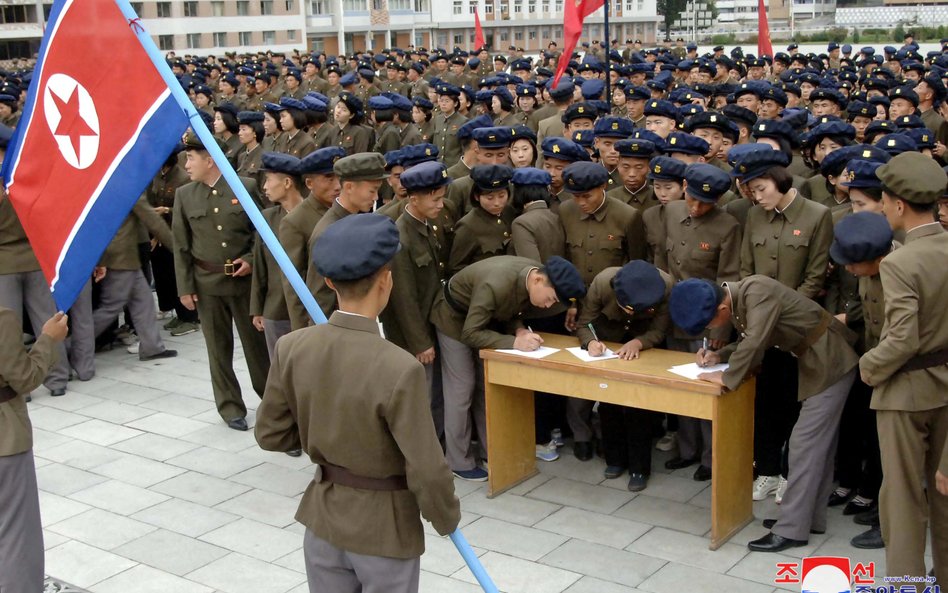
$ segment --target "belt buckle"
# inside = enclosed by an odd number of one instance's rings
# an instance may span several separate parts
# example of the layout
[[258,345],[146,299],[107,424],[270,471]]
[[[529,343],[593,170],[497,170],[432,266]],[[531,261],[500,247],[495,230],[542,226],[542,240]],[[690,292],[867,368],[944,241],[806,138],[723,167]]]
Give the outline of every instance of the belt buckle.
[[229,262],[224,264],[224,271],[223,273],[228,276],[234,276],[235,272],[235,264],[231,262]]

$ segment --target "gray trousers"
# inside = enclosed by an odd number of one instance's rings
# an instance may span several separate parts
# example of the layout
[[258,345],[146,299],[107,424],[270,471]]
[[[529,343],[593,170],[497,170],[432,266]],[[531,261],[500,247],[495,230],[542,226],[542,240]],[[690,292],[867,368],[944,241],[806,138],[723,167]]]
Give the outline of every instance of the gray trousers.
[[[40,271],[0,275],[0,305],[13,310],[17,315],[21,315],[24,308],[35,333],[39,333],[46,321],[56,313],[56,307],[44,276]],[[64,343],[58,343],[55,347],[59,352],[58,359],[43,384],[50,390],[66,388],[69,375],[69,365]]]
[[69,356],[69,362],[77,374],[80,380],[89,380],[95,375],[94,357],[95,353],[95,331],[92,304],[92,283],[91,278],[83,288],[69,312],[71,333],[67,345]]
[[[706,420],[683,416],[679,416],[679,422],[677,434],[678,439],[679,455],[682,459],[695,460],[700,460],[700,464],[708,468],[712,467],[712,424],[710,420]],[[668,349],[683,352],[697,353],[703,344],[701,340],[689,340],[667,337],[666,342]]]
[[289,320],[273,320],[264,318],[264,332],[268,353],[271,361],[274,355],[275,344],[279,338],[287,334],[291,331],[291,325]]
[[483,374],[483,367],[478,356],[478,351],[437,331],[437,336],[440,347],[444,404],[444,425],[446,460],[451,469],[457,471],[473,470],[476,466],[475,455],[471,448],[472,434],[472,417],[477,430],[481,456],[486,458],[486,413]]
[[810,529],[825,530],[826,526],[827,506],[826,502],[833,489],[833,470],[841,416],[851,387],[856,375],[854,368],[825,390],[804,400],[799,417],[791,433],[789,444],[790,467],[787,490],[782,501],[779,518],[771,531],[783,537],[798,540],[808,540]]
[[340,549],[320,538],[307,529],[305,533],[303,550],[310,593],[417,593],[419,587],[420,569],[420,557],[409,559],[400,559],[357,554]]
[[0,592],[5,593],[39,593],[43,591],[44,575],[44,546],[33,452],[31,450],[16,455],[0,457],[0,544]]
[[143,358],[161,353],[166,349],[159,332],[156,316],[157,312],[151,290],[141,269],[133,270],[109,270],[102,282],[100,303],[93,313],[94,333],[96,337],[103,333],[122,311],[124,307],[128,307],[136,332],[140,340],[139,357]]
[[592,411],[596,402],[589,400],[567,397],[566,416],[567,422],[573,434],[574,442],[591,442],[594,433],[591,421]]

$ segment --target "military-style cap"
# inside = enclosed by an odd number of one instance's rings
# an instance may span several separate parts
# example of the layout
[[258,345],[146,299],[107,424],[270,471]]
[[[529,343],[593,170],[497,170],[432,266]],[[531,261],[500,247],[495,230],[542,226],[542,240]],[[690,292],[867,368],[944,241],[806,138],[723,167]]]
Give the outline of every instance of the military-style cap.
[[13,135],[14,129],[0,123],[0,150],[6,150]]
[[301,101],[288,96],[285,96],[280,99],[280,105],[285,108],[290,109],[297,109],[303,111],[305,111],[307,108],[306,104]]
[[571,140],[561,137],[546,137],[541,144],[541,151],[545,159],[555,159],[574,163],[580,161],[591,161],[589,153],[581,146]]
[[493,149],[505,148],[509,147],[512,141],[510,127],[501,126],[499,127],[481,127],[472,131],[471,136],[480,148]]
[[664,298],[666,287],[664,280],[655,266],[643,260],[632,260],[620,268],[617,272],[612,283],[618,305],[628,314],[643,313],[657,306]]
[[830,101],[838,105],[842,109],[846,107],[848,101],[842,94],[835,90],[826,88],[819,88],[811,92],[810,97],[810,102],[818,100],[825,100]]
[[685,121],[685,128],[690,134],[699,129],[717,129],[726,135],[730,132],[729,121],[727,117],[720,113],[712,111],[703,111],[692,116]]
[[767,145],[745,145],[756,147],[752,149],[743,149],[738,153],[739,157],[735,162],[731,176],[738,178],[742,184],[761,176],[769,169],[776,166],[785,167],[790,164],[790,156]]
[[470,177],[476,187],[482,191],[491,191],[503,189],[508,189],[514,171],[512,167],[505,165],[488,165],[484,166],[476,166],[471,170]]
[[348,216],[327,227],[325,231],[316,241],[312,251],[313,262],[321,275],[332,280],[341,281],[351,281],[368,277],[394,258],[395,254],[401,249],[399,232],[393,220],[387,216],[371,213]]
[[771,86],[770,84],[762,81],[750,80],[744,82],[735,90],[734,95],[736,99],[743,95],[748,94],[752,94],[761,99],[763,95]]
[[313,96],[307,95],[302,100],[302,101],[308,111],[323,113],[327,111],[327,102]]
[[599,118],[596,122],[594,128],[595,137],[623,138],[627,138],[632,134],[634,126],[630,119],[623,117],[616,117],[609,116]]
[[918,152],[905,152],[896,156],[888,163],[876,170],[876,174],[891,194],[909,202],[922,205],[935,203],[942,196],[948,183],[945,171],[931,158]]
[[[193,87],[195,95],[202,94],[206,96],[207,98],[212,99],[214,94],[211,88],[202,84],[200,84]],[[0,102],[3,102],[11,100],[16,100],[15,97],[8,95],[0,95],[0,96],[9,98],[4,99],[0,99]]]
[[845,166],[848,173],[840,182],[843,187],[854,188],[877,188],[881,187],[881,182],[876,175],[876,170],[885,163],[858,159],[853,159]]
[[213,111],[217,111],[229,114],[236,118],[239,112],[239,111],[235,104],[228,101],[215,106]]
[[646,139],[632,138],[618,141],[614,144],[614,148],[619,154],[620,158],[638,158],[650,160],[658,154],[658,149],[654,142]]
[[561,100],[572,96],[574,92],[575,87],[573,83],[565,78],[563,78],[556,87],[552,87],[552,78],[548,82],[549,93],[554,100]]
[[672,102],[665,100],[658,99],[648,101],[645,106],[644,113],[646,116],[653,115],[666,117],[675,120],[677,119],[678,112],[676,107]]
[[531,84],[518,84],[516,87],[516,93],[517,97],[527,96],[530,97],[535,97],[537,92],[536,87]]
[[371,181],[385,179],[388,175],[385,169],[385,159],[381,154],[374,152],[366,152],[344,157],[336,162],[334,166],[334,171],[341,181]]
[[549,186],[552,182],[552,176],[546,171],[533,167],[524,167],[515,169],[511,178],[511,182],[515,187],[524,186]]
[[451,184],[452,178],[447,174],[447,170],[443,163],[436,161],[426,161],[407,168],[400,176],[400,182],[406,190],[419,192],[428,191]]
[[936,140],[934,134],[926,127],[907,129],[903,133],[915,142],[918,150],[929,149],[934,149]]
[[683,122],[700,113],[704,113],[704,108],[698,104],[693,104],[689,103],[681,106],[678,110],[678,114],[677,121],[682,122],[677,125],[680,130],[686,128]]
[[346,150],[340,147],[327,147],[312,152],[304,157],[300,162],[300,171],[302,175],[315,174],[334,174],[334,164],[338,161],[346,156]]
[[267,172],[281,173],[292,176],[299,176],[301,173],[301,162],[298,158],[288,154],[276,152],[264,152],[261,157],[262,164],[261,170]]
[[693,278],[678,283],[673,287],[669,300],[669,312],[673,323],[688,335],[701,335],[715,317],[717,308],[724,298],[724,289],[706,280]]
[[662,151],[666,154],[671,154],[676,153],[700,156],[706,155],[710,149],[710,144],[705,140],[696,136],[680,132],[671,132],[665,140],[665,144]]
[[901,86],[890,91],[888,95],[891,102],[897,99],[902,99],[911,102],[913,106],[917,108],[919,104],[919,96],[910,86]]
[[916,152],[918,149],[917,145],[911,137],[903,133],[891,133],[877,140],[875,145],[893,156],[896,156],[906,152]]
[[436,94],[440,96],[446,96],[459,97],[461,92],[459,87],[451,84],[446,83],[442,83],[436,86]]
[[855,139],[856,132],[853,126],[841,120],[818,124],[808,133],[808,142],[812,145],[816,145],[824,138],[834,136],[839,136],[851,140]]
[[509,90],[505,86],[501,86],[493,90],[492,94],[500,99],[503,104],[508,105],[512,105],[514,99]]
[[566,167],[563,171],[562,175],[565,187],[569,191],[573,193],[584,192],[607,185],[609,180],[609,173],[601,164],[589,162],[575,162]]
[[600,79],[589,79],[581,82],[581,91],[582,95],[585,100],[596,100],[600,99],[605,88],[605,82]]
[[680,182],[685,178],[686,164],[680,160],[665,156],[657,156],[652,158],[649,164],[648,180],[667,180]]
[[868,102],[857,100],[850,102],[847,108],[847,112],[849,115],[850,121],[856,117],[866,117],[872,119],[876,114],[876,107]]
[[361,99],[351,92],[343,92],[338,95],[338,100],[343,103],[350,112],[355,115],[363,113],[363,103]]
[[572,133],[570,138],[572,141],[585,148],[592,148],[594,143],[595,135],[593,130],[586,129],[582,130],[578,130]]
[[239,124],[248,124],[256,122],[263,122],[264,118],[263,113],[256,111],[240,111],[237,116],[237,120]]
[[584,297],[586,293],[586,288],[581,276],[573,264],[560,256],[552,256],[545,263],[543,268],[558,297],[561,302],[574,302]]
[[343,88],[357,84],[358,78],[355,72],[349,72],[341,77],[339,80],[339,83]]
[[723,115],[734,121],[744,123],[749,126],[753,126],[757,120],[757,115],[752,111],[743,107],[733,104],[727,104],[722,110]]
[[537,141],[537,135],[532,129],[525,125],[521,124],[520,125],[514,126],[510,129],[511,143],[523,139],[527,139],[535,145]]
[[493,127],[493,120],[487,114],[483,114],[460,125],[455,135],[459,140],[463,141],[473,137],[473,133],[476,129]]
[[830,247],[830,254],[833,260],[841,265],[845,265],[873,261],[888,254],[891,250],[893,238],[893,232],[885,216],[877,213],[867,212],[858,212],[843,217],[834,227],[834,239]]
[[563,114],[561,119],[564,124],[567,124],[577,119],[586,119],[595,120],[598,115],[598,110],[591,104],[585,102],[581,102],[570,105]]
[[419,144],[406,146],[400,149],[403,166],[408,168],[421,163],[438,160],[439,154],[439,150],[435,145],[428,143]]
[[[189,130],[185,136],[183,142],[184,150],[206,150],[204,143],[201,140],[193,131]],[[221,139],[214,137],[214,139],[220,149],[225,152],[229,149]]]
[[395,149],[397,150],[388,151],[383,155],[386,163],[385,168],[387,171],[391,171],[395,167],[399,166],[404,167],[404,161],[403,154],[401,149]]
[[908,130],[926,128],[924,121],[917,115],[911,114],[898,117],[894,122],[900,130]]
[[368,104],[369,109],[376,110],[388,110],[393,109],[394,103],[389,99],[380,95],[369,97]]
[[726,172],[715,166],[705,163],[695,163],[688,166],[685,171],[685,180],[687,181],[686,194],[699,201],[707,203],[716,203],[723,194],[730,190],[731,184],[730,176]]
[[783,139],[790,143],[791,147],[798,145],[797,135],[793,128],[786,121],[780,120],[760,120],[752,127],[751,132],[752,136],[756,138],[770,138]]
[[412,105],[419,108],[428,110],[432,110],[434,106],[431,101],[423,97],[414,97],[412,100]]

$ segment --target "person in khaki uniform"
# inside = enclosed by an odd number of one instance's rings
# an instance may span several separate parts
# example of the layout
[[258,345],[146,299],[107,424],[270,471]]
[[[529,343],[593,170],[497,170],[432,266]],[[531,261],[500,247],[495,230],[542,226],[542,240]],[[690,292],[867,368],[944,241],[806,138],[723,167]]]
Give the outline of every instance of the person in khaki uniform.
[[236,171],[239,176],[251,178],[257,182],[258,187],[262,187],[264,179],[261,169],[261,160],[264,150],[262,144],[265,134],[263,126],[264,117],[263,113],[254,111],[241,111],[237,117],[239,126],[237,135],[243,147],[237,154],[237,164]]
[[376,125],[377,137],[373,150],[383,155],[391,151],[397,150],[402,146],[400,130],[394,125],[394,103],[386,97],[379,95],[369,99],[368,106],[372,113],[372,119]]
[[307,106],[302,101],[285,95],[280,101],[279,121],[283,133],[282,133],[272,149],[301,159],[317,149],[316,144],[313,136],[305,131],[308,122],[306,114]]
[[[55,364],[68,330],[66,314],[57,313],[43,325],[29,351],[23,346],[22,323],[18,313],[0,305],[0,498],[3,502],[0,506],[0,589],[5,593],[35,593],[43,590],[45,574],[44,567],[44,549],[33,448],[32,426],[29,419],[26,396],[43,382]],[[0,195],[1,202],[8,202],[4,195]]]
[[672,321],[690,336],[732,324],[742,336],[738,341],[716,351],[700,349],[695,357],[700,366],[729,362],[728,370],[702,373],[699,378],[733,390],[737,389],[753,369],[759,365],[767,349],[773,347],[792,353],[799,359],[798,398],[803,405],[789,441],[792,465],[779,519],[763,521],[770,533],[747,544],[750,551],[775,552],[807,545],[809,533],[825,533],[827,518],[827,500],[833,488],[833,455],[838,437],[839,421],[851,385],[855,377],[858,356],[851,346],[857,336],[812,300],[774,279],[761,275],[752,275],[741,280],[720,285],[701,279],[689,279],[674,286],[669,304]]
[[618,155],[618,163],[616,171],[621,179],[618,186],[614,186],[607,192],[607,196],[627,204],[642,212],[660,204],[659,200],[655,196],[648,178],[650,160],[659,154],[653,142],[645,139],[627,139],[615,142],[614,147]]
[[513,198],[514,210],[520,212],[511,225],[511,254],[533,260],[538,263],[543,263],[553,256],[565,257],[565,235],[557,215],[548,207],[552,198],[549,189],[553,177],[547,172],[533,167],[515,168],[511,181],[516,189]]
[[461,147],[456,135],[459,127],[468,120],[457,111],[460,101],[459,97],[461,92],[457,86],[451,84],[443,83],[436,87],[440,112],[432,118],[433,137],[430,142],[438,147],[442,160],[446,166],[450,167],[457,163],[461,155]]
[[[318,468],[303,496],[295,518],[306,527],[303,550],[311,593],[366,591],[417,592],[425,537],[419,513],[443,536],[454,532],[460,520],[460,503],[434,431],[429,408],[423,366],[409,353],[380,337],[376,318],[388,303],[393,286],[391,262],[399,249],[399,232],[392,220],[376,214],[349,217],[328,228],[314,246],[313,255],[321,274],[337,294],[340,307],[325,324],[291,333],[277,343],[265,394],[258,411],[255,436],[262,449],[280,451],[302,448]],[[364,360],[371,360],[371,372],[365,372]],[[314,382],[324,387],[313,391]]]
[[657,156],[650,161],[648,178],[652,183],[655,196],[660,203],[656,207],[646,209],[642,215],[646,235],[647,249],[647,261],[656,265],[660,269],[667,269],[666,256],[665,229],[667,214],[667,207],[670,203],[684,199],[684,192],[683,188],[686,165],[679,160],[664,156]]
[[513,210],[509,205],[510,191],[510,183],[514,170],[507,165],[486,165],[473,167],[470,177],[472,188],[468,199],[471,205],[468,213],[463,216],[454,227],[454,234],[448,266],[449,275],[453,275],[468,265],[490,257],[507,254],[510,241]]
[[[187,309],[198,309],[209,358],[212,385],[218,411],[230,428],[247,431],[246,407],[242,399],[240,386],[233,368],[233,325],[237,327],[254,390],[262,397],[267,373],[268,357],[264,337],[252,326],[249,305],[252,267],[253,227],[233,191],[222,177],[220,171],[197,136],[190,132],[185,139],[187,158],[186,167],[192,182],[176,190],[173,224],[174,250],[177,286],[182,303]],[[259,204],[256,185],[251,179],[240,178],[253,200]]]
[[[874,387],[871,406],[876,411],[884,476],[880,496],[880,521],[886,548],[886,571],[893,577],[926,575],[925,559],[926,523],[930,526],[935,575],[943,580],[948,572],[948,495],[933,491],[932,486],[945,487],[945,454],[948,441],[948,310],[944,306],[944,296],[948,290],[948,277],[943,264],[948,247],[948,235],[933,218],[935,206],[948,184],[945,172],[931,159],[919,153],[902,153],[875,172],[883,185],[883,211],[893,230],[906,232],[904,246],[885,257],[879,268],[885,299],[885,322],[880,343],[860,358],[860,374],[866,383]],[[922,486],[928,484],[927,496]]]
[[362,125],[365,116],[364,109],[364,103],[355,95],[350,92],[343,92],[339,96],[333,111],[333,118],[335,122],[333,129],[334,145],[344,148],[349,156],[369,151],[373,148],[375,140],[373,130]]

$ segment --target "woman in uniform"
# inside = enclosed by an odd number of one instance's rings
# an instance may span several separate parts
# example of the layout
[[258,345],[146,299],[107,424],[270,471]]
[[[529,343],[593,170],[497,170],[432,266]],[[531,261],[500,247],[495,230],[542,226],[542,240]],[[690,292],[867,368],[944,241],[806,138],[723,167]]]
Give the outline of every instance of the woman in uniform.
[[232,165],[237,165],[237,154],[243,148],[237,135],[238,129],[237,114],[237,110],[233,103],[223,103],[214,107],[214,114],[213,127],[215,135],[224,142],[227,148],[225,155]]
[[264,103],[263,124],[265,136],[261,143],[264,152],[273,152],[282,134],[282,130],[279,120],[280,106],[273,103]]
[[264,127],[264,116],[261,112],[249,111],[243,111],[238,114],[238,136],[243,148],[238,154],[238,162],[237,171],[238,175],[255,179],[258,188],[262,188],[265,177],[261,170],[263,150],[261,143],[265,136]]
[[468,265],[493,256],[506,255],[510,236],[511,217],[507,208],[510,194],[509,185],[513,175],[513,168],[503,165],[474,166],[470,175],[474,184],[471,191],[470,198],[473,209],[463,216],[455,227],[455,234],[449,260],[449,275],[453,275]]
[[412,115],[413,122],[417,127],[424,143],[428,143],[432,142],[433,134],[432,115],[433,105],[430,100],[422,97],[415,97],[413,100]]
[[364,114],[362,101],[352,93],[346,91],[341,93],[334,109],[335,133],[335,145],[344,148],[348,155],[369,151],[374,142],[372,131],[361,125],[364,118]]
[[278,116],[283,132],[280,142],[275,146],[275,152],[282,152],[301,159],[316,150],[316,144],[312,136],[304,131],[308,123],[306,114],[307,106],[301,101],[285,96],[280,101],[280,105],[283,109]]
[[537,138],[535,132],[530,128],[525,125],[519,125],[512,128],[511,134],[513,139],[510,147],[509,156],[513,168],[534,167],[537,159],[538,153],[536,145]]

